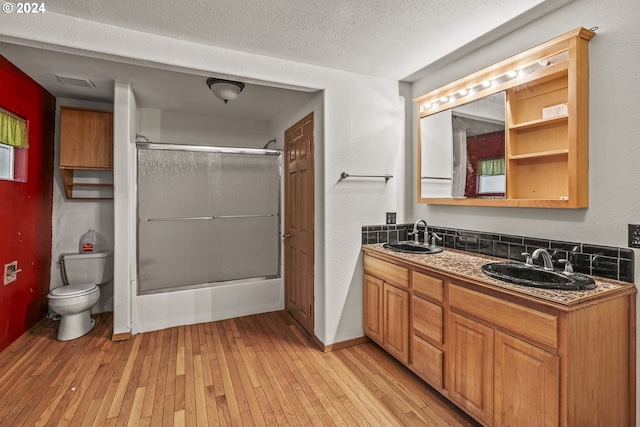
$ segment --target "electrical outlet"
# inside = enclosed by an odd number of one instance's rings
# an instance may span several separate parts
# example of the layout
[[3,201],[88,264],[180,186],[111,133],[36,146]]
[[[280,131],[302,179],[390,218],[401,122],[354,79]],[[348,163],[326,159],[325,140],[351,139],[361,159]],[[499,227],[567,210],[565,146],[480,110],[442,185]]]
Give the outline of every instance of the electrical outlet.
[[17,269],[17,260],[10,263],[4,265],[4,285],[7,285],[17,280],[17,273],[21,271]]
[[640,248],[640,224],[629,224],[628,227],[628,246],[634,248]]
[[396,224],[396,213],[394,212],[387,212],[386,215],[386,223],[387,225],[392,224]]

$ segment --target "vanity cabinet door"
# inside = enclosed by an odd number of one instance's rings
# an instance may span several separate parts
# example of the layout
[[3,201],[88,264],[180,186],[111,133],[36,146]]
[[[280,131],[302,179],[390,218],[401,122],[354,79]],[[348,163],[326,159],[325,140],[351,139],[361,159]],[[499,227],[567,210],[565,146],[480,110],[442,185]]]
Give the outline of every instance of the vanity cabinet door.
[[383,347],[391,354],[403,363],[408,365],[409,359],[409,293],[385,282],[383,288],[383,316],[384,320],[383,331]]
[[494,412],[494,425],[507,427],[530,426],[550,427],[559,425],[559,357],[547,352],[504,333],[496,331],[495,339]]
[[381,345],[383,345],[383,281],[366,273],[364,276],[364,332],[367,336]]
[[451,347],[447,356],[448,372],[448,388],[452,399],[482,421],[488,425],[493,425],[493,388],[494,332],[492,328],[460,315],[451,312],[449,317],[450,325],[449,329],[450,335],[449,343]]

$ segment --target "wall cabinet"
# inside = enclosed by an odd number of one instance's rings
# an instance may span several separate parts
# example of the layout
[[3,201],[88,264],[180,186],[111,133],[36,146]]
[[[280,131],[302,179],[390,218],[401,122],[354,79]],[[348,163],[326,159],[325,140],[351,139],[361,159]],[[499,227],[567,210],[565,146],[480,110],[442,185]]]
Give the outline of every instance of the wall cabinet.
[[60,116],[60,167],[66,199],[113,199],[113,113],[105,111],[91,110],[66,107],[61,107]]
[[486,426],[564,426],[635,425],[635,287],[631,284],[569,305],[535,298],[484,284],[475,279],[466,281],[457,273],[450,274],[380,250],[364,248],[364,333],[467,413]]
[[[421,191],[422,185],[432,185],[427,180],[431,174],[422,170],[422,152],[429,153],[429,147],[421,147],[431,139],[420,137],[418,141],[418,172],[418,202],[438,204],[523,207],[568,208],[588,208],[588,164],[589,112],[588,42],[596,34],[584,28],[579,28],[540,45],[414,99],[420,108],[419,123],[424,118],[478,101],[501,92],[506,93],[505,142],[505,171],[498,174],[506,179],[506,193],[504,197],[443,197],[439,195],[426,195]],[[437,179],[455,181],[456,176],[453,172]],[[469,163],[468,153],[466,169],[475,170],[477,165]],[[435,130],[420,128],[418,132],[426,134]]]

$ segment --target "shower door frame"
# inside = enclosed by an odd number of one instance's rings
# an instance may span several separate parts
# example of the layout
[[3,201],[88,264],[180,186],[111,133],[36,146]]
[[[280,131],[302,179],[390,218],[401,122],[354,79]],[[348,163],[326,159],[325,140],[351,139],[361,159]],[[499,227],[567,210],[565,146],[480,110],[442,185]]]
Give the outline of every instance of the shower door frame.
[[[219,286],[262,281],[282,278],[282,245],[279,238],[282,233],[282,175],[283,171],[282,156],[282,150],[271,149],[214,146],[179,144],[147,142],[136,142],[136,208],[136,243],[135,247],[136,255],[136,295],[140,296],[171,292],[178,290],[185,290]],[[276,237],[278,241],[278,275],[255,277],[204,283],[162,289],[155,292],[140,292],[140,277],[139,249],[140,228],[138,224],[141,219],[139,213],[139,190],[138,157],[140,149],[197,152],[254,155],[265,155],[278,156],[278,202],[277,223],[278,227]],[[184,219],[205,220],[223,218],[220,216],[197,218],[186,218]],[[250,217],[255,215],[238,215],[235,217]]]

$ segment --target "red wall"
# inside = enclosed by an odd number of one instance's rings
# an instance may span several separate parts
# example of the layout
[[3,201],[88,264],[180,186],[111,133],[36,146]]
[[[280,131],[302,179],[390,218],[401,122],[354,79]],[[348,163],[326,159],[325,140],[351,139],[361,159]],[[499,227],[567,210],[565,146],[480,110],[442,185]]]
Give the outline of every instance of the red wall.
[[42,87],[0,55],[0,107],[28,120],[29,144],[26,182],[0,180],[0,276],[4,274],[4,265],[15,260],[22,271],[17,275],[17,280],[5,286],[0,278],[0,352],[47,314],[47,297],[50,281],[52,234],[52,212],[55,110],[55,98]]
[[[478,197],[477,170],[479,160],[497,158],[505,156],[505,137],[504,131],[500,131],[469,137],[467,139],[467,172],[465,191],[465,197]],[[504,195],[504,193],[496,193],[492,194],[483,194],[482,196],[497,195]]]

